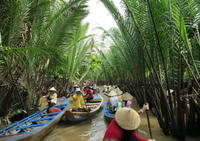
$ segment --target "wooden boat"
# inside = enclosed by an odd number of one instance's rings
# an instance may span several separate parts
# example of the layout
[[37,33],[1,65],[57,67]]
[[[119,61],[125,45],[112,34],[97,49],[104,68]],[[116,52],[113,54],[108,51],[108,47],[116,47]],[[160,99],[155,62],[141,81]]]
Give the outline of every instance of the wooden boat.
[[108,103],[107,101],[104,105],[104,118],[107,124],[109,124],[114,117],[115,117],[115,113],[112,111],[108,109],[108,104],[106,103]]
[[0,141],[38,141],[40,140],[56,127],[57,124],[61,119],[63,115],[66,111],[68,107],[69,103],[69,101],[65,98],[64,97],[58,99],[58,104],[54,106],[57,107],[61,108],[62,111],[60,112],[52,113],[48,113],[46,112],[48,107],[46,107],[39,111],[27,117],[22,120],[16,122],[3,129],[0,130]]
[[97,94],[95,94],[94,98],[88,103],[86,103],[87,108],[90,108],[90,111],[87,112],[85,111],[76,112],[78,111],[72,111],[72,109],[68,110],[65,115],[66,115],[65,120],[69,122],[80,122],[86,120],[90,118],[100,111],[101,108],[103,103],[103,99],[101,95]]

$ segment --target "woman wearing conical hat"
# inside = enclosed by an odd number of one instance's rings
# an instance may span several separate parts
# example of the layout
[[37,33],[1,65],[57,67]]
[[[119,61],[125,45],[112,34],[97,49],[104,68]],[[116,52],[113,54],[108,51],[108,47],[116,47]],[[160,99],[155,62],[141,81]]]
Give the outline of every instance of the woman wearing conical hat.
[[87,111],[85,103],[83,96],[83,94],[81,90],[79,89],[81,88],[77,88],[76,94],[74,95],[73,96],[73,109],[71,110],[76,111]]
[[48,95],[47,100],[48,104],[47,113],[50,113],[61,112],[61,109],[56,107],[54,107],[57,103],[57,90],[53,87],[49,89],[49,97]]
[[57,104],[57,90],[53,87],[49,89],[49,97],[51,98],[51,102]]
[[121,109],[116,112],[115,119],[112,120],[107,129],[104,136],[103,141],[156,141],[153,139],[145,139],[139,136],[137,132],[138,131],[136,131],[140,124],[141,120],[139,115],[138,112],[130,108],[129,108],[126,107]]
[[132,106],[132,102],[133,96],[130,94],[126,92],[122,95],[122,105],[123,107],[127,107],[131,108]]

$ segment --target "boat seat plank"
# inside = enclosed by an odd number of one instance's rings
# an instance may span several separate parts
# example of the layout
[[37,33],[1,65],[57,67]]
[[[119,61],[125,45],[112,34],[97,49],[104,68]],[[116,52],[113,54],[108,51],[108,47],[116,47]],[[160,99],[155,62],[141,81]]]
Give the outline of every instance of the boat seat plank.
[[10,125],[9,128],[7,126],[5,129],[1,129],[4,131],[2,132],[7,132],[20,126],[24,124],[32,119],[37,117],[41,115],[40,112],[37,112],[37,114],[32,114],[34,115],[29,116],[22,120]]
[[40,124],[36,124],[24,126],[17,128],[17,130],[20,130],[34,127],[43,126],[47,124],[48,123],[38,123]]
[[[69,103],[68,99],[64,98],[61,99],[59,105],[54,106],[60,108],[61,108],[62,111],[61,112],[51,113],[47,113],[48,106],[47,106],[43,108],[39,111],[34,113],[35,114],[30,115],[27,117],[8,126],[0,130],[0,140],[8,141],[21,140],[37,140],[37,138],[39,139],[45,135],[50,131],[51,131],[57,123],[57,122],[61,120],[61,116],[64,114],[67,109],[69,105]],[[41,133],[41,131],[45,131],[44,133]],[[54,123],[55,122],[56,124],[52,124],[50,123]],[[67,104],[62,104],[62,103],[66,103]],[[22,130],[23,130],[23,132],[19,131]],[[44,130],[47,130],[47,133],[46,131]]]
[[46,120],[54,119],[56,116],[51,116],[47,117],[41,118],[31,120],[31,122],[34,122]]
[[7,127],[0,130],[0,134],[2,132],[8,131],[13,129],[17,126],[23,125],[25,123],[31,119],[35,118],[36,117],[41,115],[41,112],[45,111],[47,108],[46,107],[40,111],[37,112],[19,121],[15,122],[15,123],[8,126]]

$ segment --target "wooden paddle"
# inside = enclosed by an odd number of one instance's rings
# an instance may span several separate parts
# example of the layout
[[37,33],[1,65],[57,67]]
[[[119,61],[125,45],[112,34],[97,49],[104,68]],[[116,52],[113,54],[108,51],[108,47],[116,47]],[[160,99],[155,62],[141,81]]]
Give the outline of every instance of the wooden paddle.
[[[149,130],[150,138],[153,139],[151,128],[149,116],[147,109],[145,112],[146,114],[148,125]],[[147,104],[147,98],[146,100],[145,90],[144,86],[142,86],[143,94],[144,103]]]

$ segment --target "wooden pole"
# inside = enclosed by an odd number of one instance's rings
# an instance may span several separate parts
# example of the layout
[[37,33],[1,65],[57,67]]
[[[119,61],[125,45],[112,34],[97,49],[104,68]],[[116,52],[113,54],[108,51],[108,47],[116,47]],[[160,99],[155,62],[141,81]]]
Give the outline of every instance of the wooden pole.
[[[148,125],[149,130],[150,138],[153,139],[151,128],[149,116],[147,109],[145,112],[146,114]],[[142,87],[143,91],[143,95],[144,103],[147,104],[147,98],[146,100],[145,90],[144,86]]]

